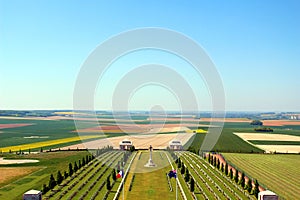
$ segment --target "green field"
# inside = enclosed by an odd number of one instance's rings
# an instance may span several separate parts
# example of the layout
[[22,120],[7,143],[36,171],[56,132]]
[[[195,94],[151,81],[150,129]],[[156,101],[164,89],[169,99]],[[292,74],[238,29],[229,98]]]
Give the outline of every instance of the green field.
[[300,164],[300,155],[267,154],[240,154],[224,153],[223,156],[231,163],[239,169],[243,171],[251,177],[258,180],[260,184],[273,191],[282,197],[286,199],[295,199],[299,198],[300,194],[300,180],[300,172],[299,168]]
[[249,142],[254,144],[257,145],[300,145],[300,141],[271,141],[265,140],[267,141],[261,140],[248,140]]
[[[51,141],[59,140],[61,139],[77,137],[78,133],[76,132],[76,128],[73,120],[43,120],[21,119],[0,119],[0,124],[20,124],[27,123],[32,125],[21,127],[10,128],[0,129],[0,150],[4,147],[16,146],[20,145],[31,144],[41,142],[45,142],[50,141],[49,145],[45,145],[42,150],[47,150],[80,143],[83,141],[79,140],[77,141],[73,141],[57,144],[51,145]],[[80,136],[101,136],[101,133],[89,132],[87,133],[81,133]],[[124,133],[105,133],[104,136],[107,137],[113,137],[120,136],[124,135]],[[91,122],[83,122],[80,124],[81,128],[87,128],[91,126]],[[24,148],[20,147],[21,151],[28,151],[28,148]],[[33,149],[32,147],[31,151],[38,150],[41,148]],[[90,141],[94,139],[88,139],[84,141]],[[37,137],[30,137],[35,136]],[[100,138],[95,138],[96,139]]]

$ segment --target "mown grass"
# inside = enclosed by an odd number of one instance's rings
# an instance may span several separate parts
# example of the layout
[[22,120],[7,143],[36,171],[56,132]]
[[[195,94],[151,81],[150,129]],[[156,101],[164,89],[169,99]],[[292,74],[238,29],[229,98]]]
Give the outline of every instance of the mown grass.
[[300,195],[300,180],[300,172],[299,168],[300,164],[300,155],[274,154],[241,154],[223,153],[224,157],[241,171],[243,171],[252,178],[257,179],[260,184],[271,190],[286,199],[298,199]]
[[[31,189],[42,190],[42,185],[44,184],[48,185],[49,178],[51,173],[53,174],[56,179],[57,171],[60,170],[62,174],[64,171],[68,171],[68,165],[71,161],[72,165],[76,161],[81,160],[85,156],[89,154],[88,152],[84,151],[67,151],[65,152],[55,152],[36,154],[23,155],[19,156],[15,155],[8,155],[9,158],[22,159],[37,159],[41,162],[37,163],[31,163],[15,165],[8,165],[17,168],[19,167],[32,166],[40,167],[40,169],[35,172],[23,177],[16,180],[7,180],[6,183],[3,183],[4,186],[0,188],[0,200],[8,200],[21,199],[24,192]],[[0,171],[2,167],[7,167],[7,165],[0,165]]]
[[[144,166],[147,162],[149,158],[149,152],[144,151],[141,156],[139,161],[137,155],[136,160],[136,166],[132,168],[139,173],[135,173],[135,177],[131,191],[125,191],[125,195],[126,199],[155,199],[159,200],[163,198],[172,200],[175,199],[175,188],[173,188],[173,192],[169,191],[169,188],[166,176],[166,174],[171,168],[166,157],[161,158],[159,152],[153,152],[153,160],[158,166],[154,168],[145,168]],[[178,190],[179,199],[181,199],[179,191]],[[174,182],[173,185],[175,186],[175,180],[170,180]],[[121,194],[119,199],[123,199]]]

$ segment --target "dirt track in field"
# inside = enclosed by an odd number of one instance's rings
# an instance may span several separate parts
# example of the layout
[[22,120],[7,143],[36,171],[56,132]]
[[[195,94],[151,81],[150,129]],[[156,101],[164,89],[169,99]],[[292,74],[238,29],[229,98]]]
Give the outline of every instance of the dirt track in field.
[[0,129],[4,129],[11,128],[21,127],[33,125],[34,124],[28,123],[19,123],[21,124],[18,123],[16,124],[0,124]]

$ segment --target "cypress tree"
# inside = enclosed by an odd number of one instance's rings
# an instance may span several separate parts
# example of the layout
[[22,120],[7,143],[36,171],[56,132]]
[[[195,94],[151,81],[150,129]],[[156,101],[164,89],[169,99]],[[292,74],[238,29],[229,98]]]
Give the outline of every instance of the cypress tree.
[[181,174],[184,174],[185,172],[185,168],[184,164],[182,164],[181,169]]
[[224,166],[222,162],[221,167],[221,171],[224,172]]
[[250,194],[252,190],[252,179],[251,181],[249,177],[248,180],[246,188],[249,193]]
[[47,184],[43,184],[43,186],[42,193],[45,194],[49,191],[49,188],[45,185]]
[[82,166],[84,166],[86,164],[85,159],[83,156],[82,161]]
[[116,180],[116,172],[114,168],[112,171],[112,178],[115,182]]
[[245,175],[243,171],[242,173],[240,181],[240,185],[242,186],[243,189],[245,186]]
[[65,170],[64,172],[64,179],[67,179],[68,175],[68,174]]
[[234,180],[237,184],[238,183],[239,177],[238,173],[239,174],[238,170],[237,169],[235,173]]
[[191,178],[190,185],[190,191],[193,192],[194,192],[194,186],[195,182],[194,184],[194,180],[195,179]]
[[232,168],[230,168],[229,173],[230,179],[233,179],[233,173]]
[[80,169],[82,167],[81,164],[81,160],[79,160],[78,163],[78,168]]
[[228,174],[228,165],[226,161],[225,168],[225,172],[224,172],[227,176]]
[[56,182],[54,178],[53,174],[50,175],[49,184],[48,185],[49,189],[53,189],[56,185]]
[[71,176],[73,175],[73,168],[71,163],[69,163],[69,174],[68,172],[69,176]]
[[257,180],[255,180],[255,185],[253,191],[253,195],[257,198],[258,198],[259,188],[259,184]]
[[185,182],[189,182],[190,178],[189,171],[190,170],[186,169],[185,174],[185,179],[184,177],[185,181]]
[[78,167],[76,161],[74,163],[74,172],[77,172],[78,171]]
[[214,157],[213,160],[213,166],[216,166],[216,157]]
[[217,169],[220,169],[220,161],[218,157],[217,162]]
[[178,168],[181,168],[181,161],[179,157],[178,160]]
[[107,177],[106,186],[107,190],[110,190],[111,189],[110,180],[110,176]]
[[63,179],[63,177],[60,171],[58,171],[57,176],[57,184],[58,184],[62,183]]

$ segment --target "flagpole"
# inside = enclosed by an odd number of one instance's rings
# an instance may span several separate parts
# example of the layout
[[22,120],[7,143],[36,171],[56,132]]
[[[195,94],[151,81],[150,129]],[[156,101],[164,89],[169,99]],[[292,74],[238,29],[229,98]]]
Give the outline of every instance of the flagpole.
[[177,182],[177,167],[176,170],[176,180],[175,178],[176,182],[176,200],[178,200],[178,195]]
[[123,200],[124,200],[124,196],[125,184],[124,185],[125,178],[123,181]]
[[[124,195],[125,197],[124,193],[125,189],[125,180],[123,177],[123,200],[124,200]],[[124,173],[123,176],[124,177]]]

